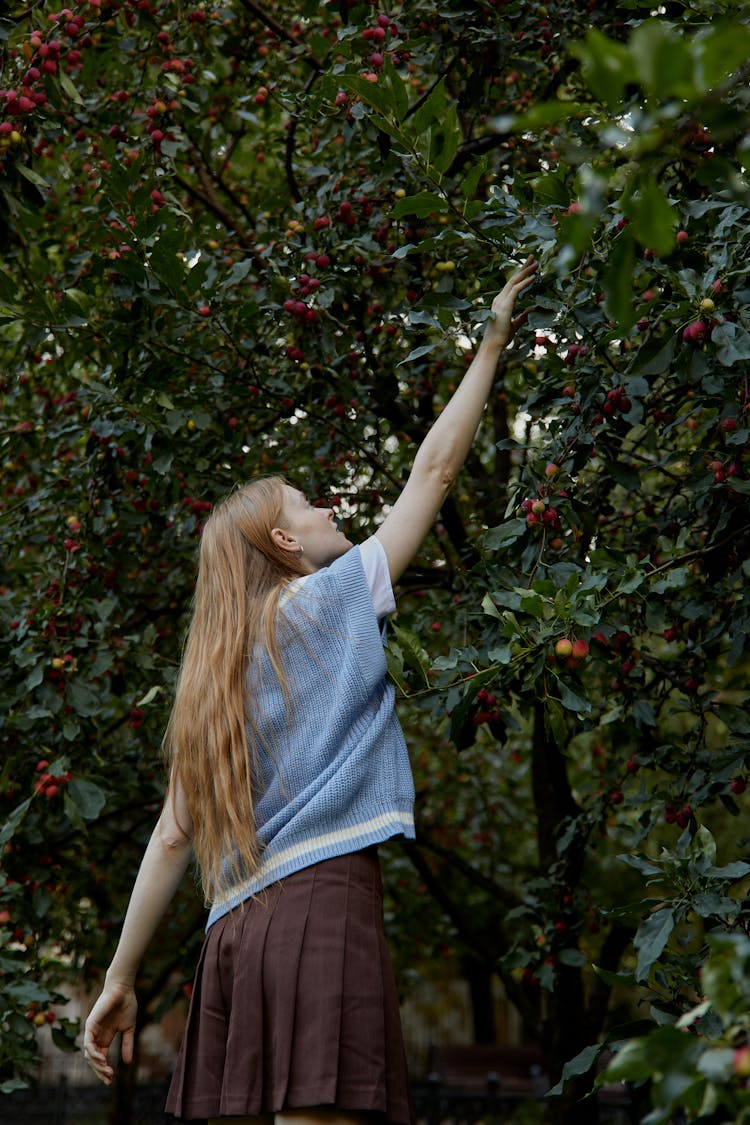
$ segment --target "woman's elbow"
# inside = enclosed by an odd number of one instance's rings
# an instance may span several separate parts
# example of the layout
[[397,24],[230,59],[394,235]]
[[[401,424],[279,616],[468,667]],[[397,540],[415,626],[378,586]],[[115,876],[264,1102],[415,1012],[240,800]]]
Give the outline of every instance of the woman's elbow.
[[447,492],[453,484],[461,467],[461,459],[452,449],[450,443],[444,443],[440,445],[425,442],[415,457],[412,469],[411,477],[432,489],[443,489]]
[[192,847],[193,834],[192,823],[182,825],[176,817],[166,809],[159,819],[156,830],[159,841],[161,845],[167,853],[176,854]]

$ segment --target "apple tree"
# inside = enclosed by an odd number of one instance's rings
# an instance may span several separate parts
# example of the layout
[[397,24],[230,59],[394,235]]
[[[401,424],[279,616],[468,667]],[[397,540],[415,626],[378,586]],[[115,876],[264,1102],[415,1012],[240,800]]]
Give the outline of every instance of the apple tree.
[[[388,655],[414,760],[420,841],[389,858],[389,923],[400,968],[444,954],[472,981],[478,1034],[493,1037],[492,1017],[480,1000],[495,972],[560,1082],[551,1110],[559,1120],[595,1120],[596,1101],[574,1104],[600,1054],[629,1033],[631,1015],[670,1026],[697,1003],[709,936],[743,929],[748,914],[737,889],[750,870],[738,826],[748,765],[746,702],[747,433],[748,21],[729,5],[669,4],[654,17],[648,5],[550,3],[270,4],[98,0],[65,8],[14,5],[1,20],[0,156],[2,391],[2,848],[0,1081],[7,1092],[34,1071],[34,1027],[48,1021],[61,1047],[77,1033],[55,1008],[81,980],[94,987],[109,956],[142,847],[159,808],[163,781],[158,751],[190,600],[201,519],[237,480],[280,471],[322,500],[332,495],[351,536],[366,534],[405,477],[416,445],[467,365],[488,304],[510,264],[533,252],[543,264],[528,328],[507,354],[470,462],[401,591]],[[144,1021],[180,996],[201,938],[201,906],[186,886],[141,974]]]

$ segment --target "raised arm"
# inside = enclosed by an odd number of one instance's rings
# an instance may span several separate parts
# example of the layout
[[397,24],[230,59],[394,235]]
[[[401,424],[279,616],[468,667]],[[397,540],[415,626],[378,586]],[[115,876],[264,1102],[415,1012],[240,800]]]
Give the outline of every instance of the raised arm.
[[184,875],[192,852],[192,826],[184,799],[178,789],[173,799],[170,793],[146,849],[134,886],[116,952],[106,975],[104,988],[86,1021],[83,1047],[84,1055],[97,1076],[107,1085],[112,1082],[113,1068],[109,1059],[109,1048],[116,1034],[122,1033],[122,1057],[127,1064],[132,1060],[137,1007],[134,989],[135,978],[141,959]]
[[528,314],[513,315],[516,299],[531,282],[538,267],[533,258],[528,258],[495,298],[491,307],[493,317],[488,323],[476,355],[461,382],[419,447],[406,485],[390,512],[375,534],[385,548],[392,582],[397,581],[411,561],[436,518],[444,500],[467,456],[493,385],[499,356]]

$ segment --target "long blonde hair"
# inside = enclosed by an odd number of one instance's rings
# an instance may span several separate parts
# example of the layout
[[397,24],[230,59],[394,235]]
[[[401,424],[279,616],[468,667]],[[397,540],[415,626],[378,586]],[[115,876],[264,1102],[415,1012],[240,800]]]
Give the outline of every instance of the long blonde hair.
[[162,744],[170,772],[170,789],[180,783],[194,827],[194,848],[206,902],[214,900],[241,871],[248,878],[259,868],[260,854],[255,828],[253,774],[259,736],[257,722],[247,699],[247,671],[255,645],[263,645],[281,682],[285,684],[276,631],[277,602],[284,585],[305,572],[297,559],[275,544],[270,529],[283,523],[284,480],[270,476],[238,489],[212,511],[203,529],[192,617],[183,654],[172,712]]

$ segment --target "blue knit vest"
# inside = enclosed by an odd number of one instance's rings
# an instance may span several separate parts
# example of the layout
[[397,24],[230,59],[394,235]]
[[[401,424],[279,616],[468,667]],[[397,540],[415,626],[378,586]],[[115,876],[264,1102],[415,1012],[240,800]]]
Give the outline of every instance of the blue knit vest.
[[377,844],[397,834],[414,838],[414,788],[406,746],[394,708],[394,689],[387,679],[383,642],[358,547],[354,547],[331,565],[293,583],[281,598],[277,624],[282,661],[288,679],[288,706],[265,650],[259,650],[249,677],[250,700],[261,731],[255,782],[256,833],[262,849],[261,868],[252,878],[240,879],[212,904],[206,929],[235,906],[274,882],[316,862]]

